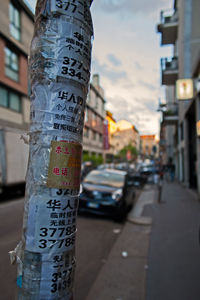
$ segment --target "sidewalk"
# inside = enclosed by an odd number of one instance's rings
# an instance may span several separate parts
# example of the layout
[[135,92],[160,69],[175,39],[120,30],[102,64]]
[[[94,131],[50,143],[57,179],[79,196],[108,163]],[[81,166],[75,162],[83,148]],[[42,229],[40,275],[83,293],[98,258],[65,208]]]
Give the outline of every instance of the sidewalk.
[[165,184],[162,193],[162,203],[157,203],[157,190],[155,186],[146,186],[144,190],[141,194],[136,205],[129,215],[128,219],[120,235],[113,247],[105,264],[102,268],[86,300],[176,300],[200,300],[200,286],[199,282],[200,274],[200,248],[198,242],[198,233],[200,221],[200,206],[196,194],[176,183]]
[[199,282],[200,274],[200,250],[199,241],[200,211],[200,204],[195,193],[187,189],[176,183],[165,183],[163,188],[162,197],[162,203],[151,206],[145,206],[144,215],[151,216],[153,221],[149,254],[149,266],[147,278],[147,296],[146,300],[200,300],[200,286]]
[[[122,232],[113,247],[105,264],[102,268],[95,282],[88,295],[87,300],[145,300],[145,287],[147,263],[147,258],[149,245],[150,225],[149,219],[141,216],[145,203],[153,203],[156,199],[156,189],[151,186],[146,186],[144,190],[139,197],[134,209],[130,213],[128,217],[129,221],[125,224]],[[147,225],[141,225],[143,224],[149,224]]]

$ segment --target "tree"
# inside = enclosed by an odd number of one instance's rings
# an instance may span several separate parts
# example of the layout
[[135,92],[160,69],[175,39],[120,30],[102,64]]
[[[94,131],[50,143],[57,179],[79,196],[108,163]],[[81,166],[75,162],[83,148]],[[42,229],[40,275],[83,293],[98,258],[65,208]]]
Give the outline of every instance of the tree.
[[103,163],[103,159],[102,155],[91,154],[91,155],[87,153],[83,153],[83,162],[89,161],[92,162],[93,166],[97,166]]
[[131,155],[131,159],[129,160],[135,160],[137,158],[138,152],[136,148],[137,147],[135,147],[129,143],[129,144],[122,149],[120,150],[119,155],[121,160],[127,160],[127,153],[129,152]]

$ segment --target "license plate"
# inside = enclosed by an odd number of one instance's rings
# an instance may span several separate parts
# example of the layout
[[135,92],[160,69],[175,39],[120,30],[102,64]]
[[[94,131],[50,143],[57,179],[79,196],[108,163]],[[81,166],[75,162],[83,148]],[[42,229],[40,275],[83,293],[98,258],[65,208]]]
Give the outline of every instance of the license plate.
[[91,202],[88,202],[87,205],[89,208],[99,208],[99,204]]

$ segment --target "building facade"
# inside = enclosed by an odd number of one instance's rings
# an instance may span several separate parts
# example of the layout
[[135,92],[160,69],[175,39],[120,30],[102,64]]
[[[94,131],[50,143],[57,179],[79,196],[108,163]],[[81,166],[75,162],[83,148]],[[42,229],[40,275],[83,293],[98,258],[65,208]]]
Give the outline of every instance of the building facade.
[[158,141],[156,137],[156,135],[140,135],[141,145],[141,156],[144,158],[157,158],[158,156]]
[[[172,45],[174,55],[169,59],[161,59],[165,64],[161,65],[161,69],[162,85],[165,85],[167,90],[173,91],[171,95],[166,96],[166,105],[173,103],[174,108],[171,114],[166,114],[167,109],[163,111],[163,123],[166,127],[173,126],[172,129],[167,128],[168,136],[166,133],[166,144],[171,146],[171,152],[168,156],[173,154],[173,159],[176,166],[176,175],[180,182],[188,187],[196,189],[200,194],[200,143],[196,128],[196,125],[200,118],[200,103],[198,79],[200,75],[200,17],[199,19],[200,3],[198,0],[175,0],[173,9],[171,13],[161,12],[161,19],[157,29],[161,34],[161,45]],[[194,94],[183,100],[177,94],[176,84],[179,79],[191,79],[193,83],[193,88]]]
[[129,122],[125,120],[121,120],[116,123],[116,131],[111,134],[111,137],[110,142],[113,148],[114,152],[115,156],[116,155],[126,146],[130,145],[136,148],[136,149],[139,154],[140,144],[140,138],[139,133],[136,127]]
[[[9,132],[19,133],[19,139],[21,134],[29,130],[30,112],[29,87],[28,78],[28,59],[30,48],[31,40],[33,36],[34,26],[34,15],[24,1],[20,0],[0,0],[1,5],[0,16],[0,52],[1,56],[0,65],[0,129],[4,129]],[[98,155],[103,157],[104,153],[104,133],[105,105],[104,92],[99,83],[99,75],[94,75],[91,83],[86,105],[84,133],[83,140],[83,152]]]
[[112,113],[108,111],[106,111],[106,119],[108,122],[108,126],[109,138],[111,138],[112,134],[116,132],[117,130],[117,123],[115,119],[114,118]]
[[28,93],[28,64],[27,64],[31,40],[33,34],[34,22],[34,18],[32,13],[22,1],[15,1],[1,0],[0,21],[0,51],[1,55],[0,68],[0,126],[24,130],[28,129],[30,109],[30,102],[27,95]]
[[83,134],[83,154],[94,155],[99,156],[103,158],[105,154],[104,145],[104,123],[106,115],[105,109],[105,105],[104,92],[101,86],[100,87],[99,75],[95,74],[92,79],[92,81],[90,84],[90,88],[87,100],[85,114],[85,122]]
[[117,123],[113,116],[113,115],[110,111],[106,111],[106,118],[108,133],[108,144],[105,150],[106,160],[107,161],[112,162],[114,159],[114,151],[115,153],[114,145],[112,143],[112,136],[117,130]]

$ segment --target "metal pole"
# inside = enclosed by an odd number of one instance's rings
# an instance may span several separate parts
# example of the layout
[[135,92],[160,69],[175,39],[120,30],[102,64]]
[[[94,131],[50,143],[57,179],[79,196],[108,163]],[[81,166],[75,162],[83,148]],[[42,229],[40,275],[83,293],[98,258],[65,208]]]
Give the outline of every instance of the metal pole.
[[38,0],[36,8],[35,29],[31,47],[31,54],[29,63],[32,94],[31,101],[30,147],[26,189],[23,231],[22,241],[10,255],[18,260],[18,273],[17,282],[19,287],[18,300],[46,300],[73,299],[73,286],[75,267],[75,249],[76,221],[80,180],[84,112],[90,76],[91,50],[91,43],[93,32],[90,10],[91,0]]

